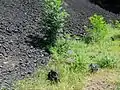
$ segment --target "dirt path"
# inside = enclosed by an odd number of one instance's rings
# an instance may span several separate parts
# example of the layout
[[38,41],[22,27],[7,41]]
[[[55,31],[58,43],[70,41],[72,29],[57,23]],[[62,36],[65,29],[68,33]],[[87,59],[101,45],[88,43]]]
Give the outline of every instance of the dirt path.
[[119,75],[116,71],[108,70],[103,70],[101,71],[96,74],[91,75],[87,78],[87,82],[85,83],[87,83],[84,89],[85,90],[117,90],[117,84],[116,84],[119,79],[118,80],[119,76],[117,75]]

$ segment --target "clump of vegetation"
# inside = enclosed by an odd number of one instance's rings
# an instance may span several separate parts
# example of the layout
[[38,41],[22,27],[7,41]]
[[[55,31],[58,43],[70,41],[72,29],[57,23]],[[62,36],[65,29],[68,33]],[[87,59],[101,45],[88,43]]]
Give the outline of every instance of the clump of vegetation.
[[113,24],[114,24],[115,27],[120,29],[120,21],[119,20],[115,20]]
[[120,82],[116,85],[118,86],[116,90],[120,90]]
[[[93,42],[99,42],[100,40],[104,39],[105,36],[106,36],[106,34],[108,33],[107,28],[106,26],[107,24],[106,21],[104,19],[101,15],[97,15],[97,14],[94,15],[92,17],[89,18],[90,21],[90,25],[91,27],[88,28],[88,30],[87,30],[90,36],[88,36],[86,37],[87,42],[89,41],[90,42],[90,41],[93,41]],[[91,38],[91,39],[90,39]],[[90,39],[90,40],[89,39]]]
[[[119,58],[120,58],[119,54],[120,50],[120,46],[119,45],[120,41],[113,41],[109,38],[119,33],[120,33],[120,31],[118,28],[114,28],[110,25],[105,22],[102,16],[99,16],[95,15],[89,18],[92,25],[92,28],[90,28],[90,34],[92,38],[92,45],[91,43],[87,44],[83,41],[82,40],[78,40],[75,38],[70,37],[70,35],[66,35],[65,37],[61,38],[57,37],[56,41],[54,46],[50,47],[50,51],[52,52],[51,59],[51,60],[49,63],[47,68],[51,69],[52,70],[59,71],[60,75],[60,83],[56,84],[52,84],[52,86],[46,79],[47,74],[48,76],[48,71],[46,70],[41,70],[34,74],[33,78],[28,78],[24,80],[20,81],[16,84],[16,90],[31,90],[29,89],[36,90],[36,89],[43,90],[62,90],[60,89],[67,90],[82,90],[86,81],[85,79],[89,72],[89,66],[92,62],[93,64],[95,63],[101,67],[102,69],[107,68],[111,68],[116,70],[120,68],[120,64],[119,66],[120,61]],[[95,43],[99,41],[101,43]],[[53,29],[49,29],[47,30],[51,30]],[[96,68],[94,69],[98,71]]]
[[62,8],[63,1],[61,0],[44,0],[43,3],[44,1],[43,6],[43,23],[44,29],[43,27],[43,32],[45,32],[45,38],[48,40],[46,40],[48,45],[53,45],[55,43],[58,32],[63,32],[64,22],[65,24],[65,19],[68,15],[66,11],[64,11],[66,10]]
[[100,66],[102,68],[112,68],[116,67],[116,62],[115,58],[110,57],[108,56],[104,56],[106,57],[101,57],[103,58],[97,61],[97,62]]

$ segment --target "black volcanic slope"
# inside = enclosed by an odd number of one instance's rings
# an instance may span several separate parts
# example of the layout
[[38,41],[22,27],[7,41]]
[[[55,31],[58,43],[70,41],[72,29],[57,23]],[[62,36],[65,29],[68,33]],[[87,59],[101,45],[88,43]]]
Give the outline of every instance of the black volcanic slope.
[[[0,89],[4,87],[8,88],[8,90],[12,90],[11,86],[13,81],[15,80],[22,79],[27,75],[33,73],[38,66],[41,65],[46,65],[49,59],[49,54],[40,46],[44,43],[42,43],[41,38],[43,38],[43,36],[41,33],[41,4],[42,0],[0,0]],[[88,25],[88,17],[89,17],[95,13],[102,14],[107,20],[110,19],[119,19],[120,15],[107,11],[99,6],[92,3],[91,4],[89,0],[65,0],[64,6],[70,15],[70,22],[67,26],[69,27],[67,32],[78,34],[82,33],[84,25]]]
[[1,90],[1,88],[6,87],[10,89],[11,90],[11,84],[13,81],[14,80],[18,79],[22,79],[25,75],[30,74],[35,70],[38,65],[43,65],[48,63],[49,57],[48,53],[46,53],[44,49],[39,48],[41,44],[40,39],[41,41],[42,35],[40,32],[41,30],[41,24],[40,26],[41,18],[41,1],[39,0],[0,0],[0,89]]
[[117,14],[118,13],[119,15],[120,11],[120,0],[90,0],[90,2],[91,2],[98,5],[104,9],[105,9],[112,12]]
[[[90,0],[65,0],[65,3],[64,3],[66,10],[69,12],[70,16],[70,23],[68,27],[69,27],[68,32],[75,33],[73,34],[77,34],[84,33],[81,31],[85,30],[83,29],[84,25],[87,26],[89,22],[88,20],[88,16],[89,17],[96,13],[100,15],[103,15],[107,21],[111,20],[120,19],[120,14],[116,13],[118,14],[112,12],[112,10],[110,11],[111,10],[107,10],[103,8],[97,4],[93,3],[95,2],[91,3]],[[96,1],[100,1],[98,0],[93,0]]]

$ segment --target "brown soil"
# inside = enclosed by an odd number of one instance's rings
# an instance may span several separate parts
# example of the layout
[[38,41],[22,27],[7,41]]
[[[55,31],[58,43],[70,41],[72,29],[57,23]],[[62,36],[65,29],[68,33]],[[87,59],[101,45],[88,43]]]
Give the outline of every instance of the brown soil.
[[103,70],[95,74],[91,75],[87,78],[87,84],[85,86],[84,90],[117,90],[117,86],[116,83],[118,79],[118,75],[115,71],[109,70]]

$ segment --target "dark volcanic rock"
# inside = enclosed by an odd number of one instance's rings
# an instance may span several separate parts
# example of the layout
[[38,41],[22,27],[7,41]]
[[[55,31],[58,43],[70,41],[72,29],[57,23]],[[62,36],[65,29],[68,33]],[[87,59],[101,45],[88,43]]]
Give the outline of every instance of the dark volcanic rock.
[[[42,38],[42,36],[40,32],[41,30],[41,24],[40,26],[41,18],[41,0],[0,0],[0,90],[5,87],[11,90],[12,87],[11,86],[13,81],[15,80],[24,78],[26,75],[30,74],[35,71],[36,67],[40,65],[46,65],[49,59],[49,54],[43,49],[38,47],[34,47],[32,43],[26,43],[26,41],[32,41],[32,38],[27,37],[31,35],[32,35],[36,37],[37,40],[37,37]],[[36,43],[34,43],[40,45],[41,42],[40,41]]]
[[60,79],[58,73],[55,71],[51,70],[48,74],[47,76],[49,77],[47,79],[54,83],[59,83],[57,82],[61,80]]
[[[98,5],[90,2],[90,0],[65,0],[64,6],[69,14],[70,14],[70,18],[69,16],[70,22],[69,20],[70,24],[67,25],[68,29],[68,32],[79,35],[84,32],[84,26],[88,26],[89,22],[88,18],[94,14],[95,14],[95,13],[99,15],[103,15],[108,22],[110,22],[110,20],[113,20],[120,19],[120,14],[116,14],[111,12],[107,10],[102,8]],[[100,1],[98,0],[93,0],[96,1]]]
[[[14,80],[23,79],[26,75],[30,74],[35,71],[36,67],[39,65],[46,65],[49,59],[49,54],[44,50],[43,43],[43,36],[41,33],[41,8],[41,4],[42,0],[0,0],[0,89],[6,87],[4,88],[8,88],[8,90],[12,89],[11,85]],[[109,21],[108,19],[120,19],[120,15],[105,10],[97,5],[93,4],[88,0],[65,0],[65,2],[64,6],[70,15],[69,21],[70,23],[66,26],[70,28],[68,28],[67,32],[80,35],[78,34],[84,33],[84,26],[87,26],[89,22],[87,17],[89,17],[95,13],[101,14]]]
[[120,0],[90,0],[91,2],[97,4],[104,9],[105,9],[112,12],[118,14],[116,13],[120,13]]

